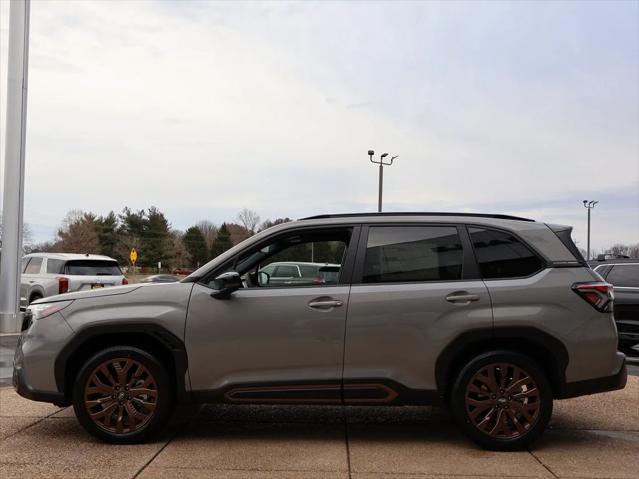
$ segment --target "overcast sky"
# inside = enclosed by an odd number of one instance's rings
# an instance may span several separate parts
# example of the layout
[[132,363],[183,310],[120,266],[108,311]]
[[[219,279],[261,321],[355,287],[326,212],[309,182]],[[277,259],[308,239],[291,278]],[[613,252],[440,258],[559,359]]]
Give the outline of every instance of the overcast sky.
[[[31,33],[26,164],[25,217],[37,241],[50,239],[68,209],[83,209],[103,215],[112,209],[160,207],[175,228],[184,229],[199,220],[228,221],[244,206],[258,211],[262,218],[377,210],[377,171],[366,155],[367,149],[401,155],[385,173],[384,204],[387,211],[470,211],[524,215],[543,221],[573,225],[579,246],[586,247],[584,198],[600,201],[593,213],[593,247],[639,241],[639,2],[452,2],[254,3],[126,1],[31,1]],[[2,154],[4,139],[9,1],[0,0]]]

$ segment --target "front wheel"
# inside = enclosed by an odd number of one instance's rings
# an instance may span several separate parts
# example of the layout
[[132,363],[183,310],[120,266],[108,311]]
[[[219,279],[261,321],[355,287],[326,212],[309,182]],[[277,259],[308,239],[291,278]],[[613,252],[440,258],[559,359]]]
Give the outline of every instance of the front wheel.
[[475,442],[485,448],[495,450],[516,450],[526,447],[543,433],[551,417],[553,404],[552,392],[546,377],[533,360],[523,354],[507,351],[494,351],[479,355],[470,361],[457,376],[451,392],[450,403],[452,416],[466,434]]
[[88,432],[102,440],[114,443],[133,443],[142,442],[149,439],[165,425],[169,418],[173,405],[173,396],[171,383],[162,364],[152,355],[141,349],[128,346],[116,346],[101,351],[88,360],[79,372],[74,385],[73,396],[73,403],[75,414],[82,425]]

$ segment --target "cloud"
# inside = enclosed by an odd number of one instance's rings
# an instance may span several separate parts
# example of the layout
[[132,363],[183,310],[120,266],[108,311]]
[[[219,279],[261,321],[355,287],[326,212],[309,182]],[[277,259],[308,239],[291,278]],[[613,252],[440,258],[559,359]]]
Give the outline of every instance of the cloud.
[[[33,2],[32,10],[25,221],[39,225],[38,234],[53,230],[68,209],[80,208],[102,213],[127,206],[142,208],[157,204],[182,230],[203,217],[218,222],[232,218],[244,205],[256,209],[265,217],[376,209],[377,171],[368,161],[368,148],[401,155],[385,172],[385,200],[388,209],[448,209],[530,214],[543,221],[583,223],[582,196],[601,200],[596,213],[602,229],[592,239],[597,248],[616,242],[638,241],[639,139],[639,29],[636,23],[639,5],[633,3],[382,3],[105,2]],[[7,2],[0,2],[0,57],[6,63]],[[6,76],[0,76],[0,104],[5,105]]]

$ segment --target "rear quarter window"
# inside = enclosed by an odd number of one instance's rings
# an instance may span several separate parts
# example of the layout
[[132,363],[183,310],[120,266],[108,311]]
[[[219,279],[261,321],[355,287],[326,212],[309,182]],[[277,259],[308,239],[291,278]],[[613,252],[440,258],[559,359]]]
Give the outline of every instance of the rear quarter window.
[[469,226],[469,232],[477,261],[482,277],[486,279],[493,279],[527,277],[541,270],[543,266],[541,259],[534,254],[529,248],[514,236],[506,232]]
[[27,274],[39,274],[41,269],[43,258],[33,257],[26,266],[24,273]]

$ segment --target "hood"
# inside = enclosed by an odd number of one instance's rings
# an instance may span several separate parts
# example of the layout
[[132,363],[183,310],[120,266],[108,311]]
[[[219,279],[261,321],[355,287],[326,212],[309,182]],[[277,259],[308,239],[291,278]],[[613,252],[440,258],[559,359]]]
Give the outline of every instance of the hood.
[[81,291],[66,293],[54,296],[39,299],[30,304],[50,303],[55,302],[82,299],[120,295],[127,294],[145,286],[141,284],[133,284],[131,285],[119,286],[96,289]]

